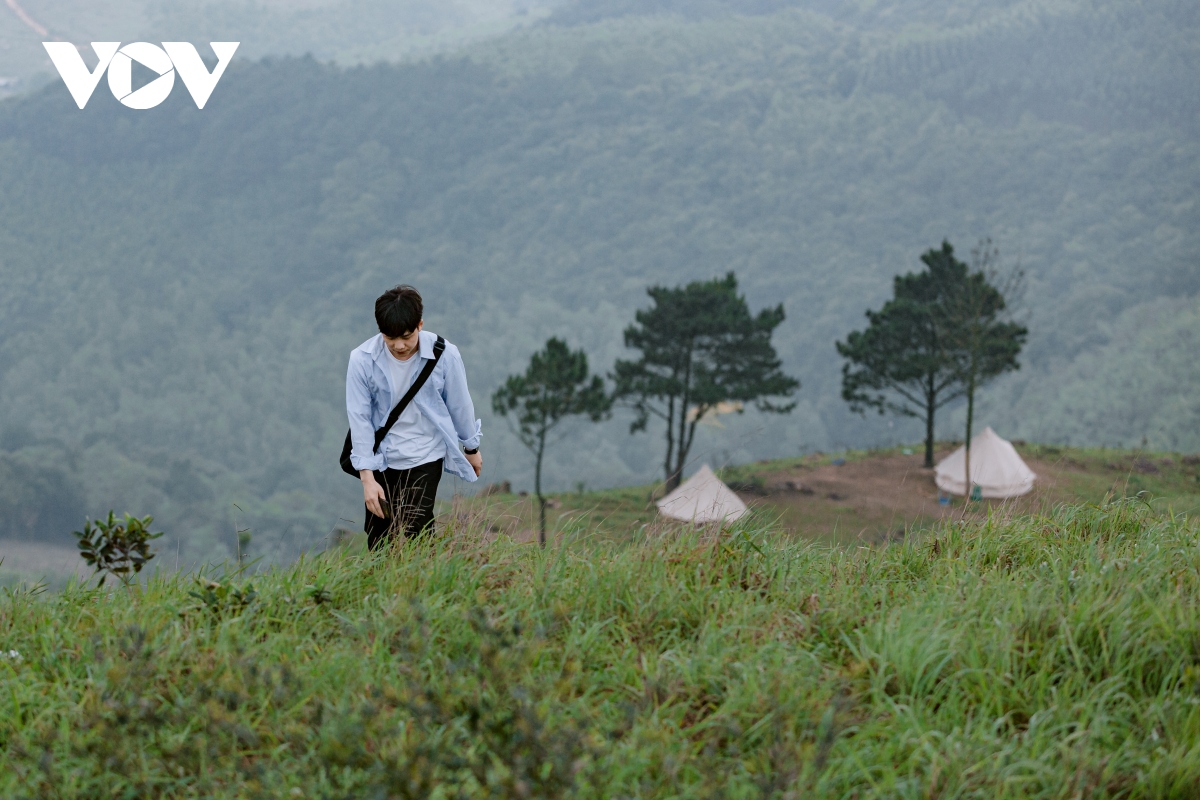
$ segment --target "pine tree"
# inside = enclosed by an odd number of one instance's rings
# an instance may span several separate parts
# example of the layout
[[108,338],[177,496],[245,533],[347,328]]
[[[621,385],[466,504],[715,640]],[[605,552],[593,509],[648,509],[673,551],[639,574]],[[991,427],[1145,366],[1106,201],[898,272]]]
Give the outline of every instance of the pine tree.
[[588,360],[583,350],[571,351],[565,341],[551,337],[542,351],[534,353],[524,374],[509,376],[505,383],[492,395],[493,410],[500,416],[515,415],[515,430],[520,440],[535,456],[535,492],[539,509],[539,542],[544,548],[546,541],[546,500],[542,492],[542,467],[548,436],[568,416],[584,415],[597,422],[609,413],[612,403],[600,376],[588,376]]
[[637,361],[618,360],[614,366],[615,400],[633,409],[636,415],[630,433],[645,430],[652,414],[665,422],[666,449],[664,468],[667,492],[678,486],[695,436],[697,422],[723,402],[753,402],[763,412],[788,413],[795,403],[780,405],[768,399],[792,396],[801,384],[782,372],[780,361],[771,342],[772,333],[785,318],[783,307],[767,308],[752,316],[744,297],[738,295],[736,277],[731,271],[726,277],[670,288],[655,286],[647,290],[655,305],[636,312],[636,323],[625,330],[625,346],[642,352]]

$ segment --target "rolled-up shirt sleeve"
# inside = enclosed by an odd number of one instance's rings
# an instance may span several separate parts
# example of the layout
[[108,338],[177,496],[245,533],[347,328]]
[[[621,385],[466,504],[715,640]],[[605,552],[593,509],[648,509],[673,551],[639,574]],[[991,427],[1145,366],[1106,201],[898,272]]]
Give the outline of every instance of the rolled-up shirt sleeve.
[[361,360],[352,356],[349,363],[346,382],[346,404],[352,442],[351,463],[356,470],[370,469],[379,470],[384,469],[384,455],[373,453],[375,432],[371,417],[372,405],[372,397],[368,381],[367,369]]
[[478,447],[482,436],[480,419],[475,418],[473,403],[468,388],[465,368],[460,354],[456,347],[445,352],[445,378],[443,386],[443,400],[449,413],[460,443],[465,449],[474,449]]

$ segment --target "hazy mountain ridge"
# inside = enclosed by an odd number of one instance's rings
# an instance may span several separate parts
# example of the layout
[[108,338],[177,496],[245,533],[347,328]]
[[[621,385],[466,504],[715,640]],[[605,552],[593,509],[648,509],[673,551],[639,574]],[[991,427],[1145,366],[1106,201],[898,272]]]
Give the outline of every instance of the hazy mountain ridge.
[[675,16],[692,21],[704,19],[723,19],[733,16],[764,16],[795,8],[811,10],[839,20],[853,23],[855,27],[868,30],[891,30],[910,29],[922,26],[956,26],[968,24],[1016,9],[1030,6],[1043,7],[1051,4],[1044,0],[977,0],[967,3],[948,3],[941,0],[874,0],[870,2],[844,2],[840,0],[569,0],[551,13],[549,23],[567,26],[584,25],[619,18],[641,16]]
[[190,41],[200,44],[212,41],[240,41],[240,59],[311,54],[320,59],[348,64],[406,60],[446,51],[526,25],[537,24],[558,0],[253,0],[203,0],[193,3],[155,3],[142,0],[20,0],[19,6],[35,24],[47,30],[45,36],[8,7],[0,4],[0,77],[17,79],[13,84],[0,86],[0,96],[54,80],[54,69],[40,44],[46,37],[84,44],[93,41]]
[[[763,16],[621,18],[571,27],[543,25],[476,47],[468,58],[339,70],[304,58],[233,66],[203,113],[179,95],[153,113],[131,114],[102,93],[80,114],[60,85],[0,107],[0,403],[7,410],[0,446],[10,460],[34,459],[74,486],[83,507],[155,513],[172,533],[192,533],[196,553],[248,526],[281,555],[321,537],[341,516],[358,517],[355,485],[333,466],[345,429],[341,386],[348,350],[372,333],[370,302],[380,289],[403,278],[427,292],[429,325],[462,346],[485,431],[489,479],[525,480],[528,458],[488,410],[490,391],[551,334],[587,348],[598,371],[622,353],[621,334],[651,282],[676,283],[736,269],[753,308],[782,301],[789,314],[777,341],[787,369],[805,382],[792,416],[727,418],[698,442],[698,459],[744,461],[798,450],[918,439],[915,426],[849,415],[839,396],[838,362],[832,345],[886,297],[894,273],[918,268],[917,254],[948,236],[964,251],[987,234],[1028,270],[1030,342],[1023,371],[984,393],[981,414],[1006,435],[1132,445],[1143,434],[1159,447],[1199,448],[1188,386],[1200,386],[1194,364],[1173,355],[1158,372],[1149,318],[1185,347],[1196,319],[1182,299],[1200,292],[1196,208],[1200,155],[1189,111],[1148,118],[1121,92],[1090,95],[1082,116],[1057,109],[1091,85],[1109,86],[1160,31],[1161,15],[1143,14],[1147,30],[1102,24],[1097,51],[1124,56],[1037,84],[1037,69],[1020,70],[997,115],[975,114],[959,87],[978,75],[981,97],[992,96],[1005,65],[969,37],[1029,37],[1029,61],[1057,26],[1108,14],[1105,4],[1079,4],[1045,24],[1007,21],[901,36],[801,9]],[[657,434],[629,437],[620,417],[602,427],[583,426],[549,456],[550,486],[608,485],[652,479],[660,459]],[[1194,64],[1189,29],[1179,27],[1147,62]],[[1181,388],[1140,397],[1145,431],[1127,423],[1128,401],[1146,379]],[[1115,358],[1131,365],[1137,381],[1103,377]],[[1154,85],[1154,65],[1127,85]]]

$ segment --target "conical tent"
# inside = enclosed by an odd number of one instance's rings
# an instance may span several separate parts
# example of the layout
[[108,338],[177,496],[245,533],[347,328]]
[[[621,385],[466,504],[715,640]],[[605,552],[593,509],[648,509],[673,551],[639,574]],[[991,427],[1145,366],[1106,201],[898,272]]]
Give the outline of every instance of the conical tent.
[[[989,426],[971,439],[971,483],[980,487],[982,497],[999,499],[1024,495],[1032,489],[1036,476],[1019,456],[1011,443],[997,435]],[[966,495],[966,447],[961,447],[935,466],[935,481],[939,489],[950,494]]]
[[707,523],[717,521],[734,521],[749,512],[746,504],[716,476],[708,465],[703,465],[698,472],[656,503],[661,515],[674,519],[697,523]]

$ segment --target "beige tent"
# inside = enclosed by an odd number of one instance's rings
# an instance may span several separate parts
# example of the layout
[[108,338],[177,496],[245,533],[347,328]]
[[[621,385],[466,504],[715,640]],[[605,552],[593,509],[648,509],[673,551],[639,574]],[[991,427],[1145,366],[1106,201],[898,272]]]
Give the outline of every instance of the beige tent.
[[[1009,498],[1026,494],[1032,489],[1036,476],[1019,456],[1011,443],[997,435],[990,427],[986,428],[972,439],[970,457],[971,483],[979,486],[983,498]],[[965,447],[961,447],[935,466],[935,480],[939,489],[950,494],[966,495],[965,463],[966,457]]]
[[697,523],[706,523],[723,520],[734,521],[748,513],[748,509],[741,499],[720,480],[707,465],[703,465],[698,472],[666,496],[657,502],[659,512],[664,516],[674,519]]

